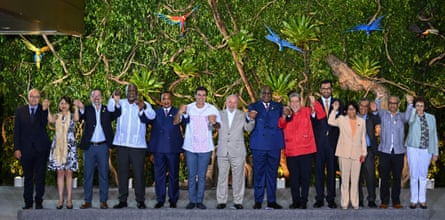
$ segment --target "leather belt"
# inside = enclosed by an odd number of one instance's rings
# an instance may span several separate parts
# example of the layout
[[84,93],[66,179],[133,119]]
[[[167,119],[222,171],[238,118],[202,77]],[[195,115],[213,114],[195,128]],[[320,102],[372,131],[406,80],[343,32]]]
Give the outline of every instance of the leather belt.
[[98,146],[104,144],[106,144],[106,141],[103,141],[99,142],[90,142],[90,145],[94,146]]

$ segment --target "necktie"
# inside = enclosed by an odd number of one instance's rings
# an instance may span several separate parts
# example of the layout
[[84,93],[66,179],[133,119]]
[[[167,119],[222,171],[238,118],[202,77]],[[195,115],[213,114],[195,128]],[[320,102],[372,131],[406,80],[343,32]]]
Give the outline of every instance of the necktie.
[[266,112],[270,111],[269,110],[269,103],[265,103],[266,107]]
[[35,108],[31,108],[31,116],[34,117],[35,115]]
[[167,117],[168,115],[168,109],[164,109],[165,116]]
[[325,99],[325,108],[326,114],[329,114],[329,99]]

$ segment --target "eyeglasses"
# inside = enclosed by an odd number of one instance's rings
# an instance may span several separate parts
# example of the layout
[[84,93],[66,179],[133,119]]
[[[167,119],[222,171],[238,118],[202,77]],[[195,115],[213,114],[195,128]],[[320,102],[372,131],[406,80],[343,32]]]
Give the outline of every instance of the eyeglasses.
[[390,104],[393,104],[396,105],[400,103],[396,102],[387,102]]
[[424,107],[424,105],[416,104],[415,107]]
[[30,98],[36,98],[36,99],[41,97],[39,96],[30,96]]

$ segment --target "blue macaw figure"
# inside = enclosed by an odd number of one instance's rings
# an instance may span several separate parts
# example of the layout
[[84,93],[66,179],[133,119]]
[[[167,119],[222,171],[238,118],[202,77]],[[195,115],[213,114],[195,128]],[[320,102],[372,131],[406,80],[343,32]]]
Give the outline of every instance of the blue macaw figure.
[[174,16],[166,15],[159,13],[157,13],[157,16],[162,19],[166,21],[168,23],[174,25],[179,25],[181,34],[181,36],[184,36],[185,30],[185,24],[188,17],[198,9],[199,5],[196,5],[191,11],[184,15],[180,16]]
[[384,16],[380,16],[369,24],[361,24],[354,27],[348,30],[348,32],[359,31],[365,31],[369,38],[371,32],[374,31],[380,31],[383,29],[380,27],[380,23]]
[[24,44],[25,44],[27,48],[35,53],[34,56],[34,61],[38,70],[40,70],[41,61],[43,56],[43,53],[49,51],[49,47],[47,46],[45,46],[41,48],[39,48],[35,46],[23,36],[21,35],[20,35]]
[[283,39],[281,39],[279,35],[275,33],[267,26],[266,25],[267,31],[268,29],[269,34],[265,36],[266,39],[273,42],[277,44],[279,48],[279,51],[283,51],[283,47],[287,47],[301,53],[304,53],[302,49]]

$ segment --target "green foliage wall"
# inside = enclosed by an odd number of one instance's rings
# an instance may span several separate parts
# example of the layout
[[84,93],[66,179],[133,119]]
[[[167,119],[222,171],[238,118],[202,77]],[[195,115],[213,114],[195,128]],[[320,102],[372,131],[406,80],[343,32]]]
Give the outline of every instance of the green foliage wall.
[[[408,30],[409,24],[416,24],[423,28],[428,27],[428,22],[441,31],[445,31],[445,2],[440,0],[417,1],[413,0],[311,0],[244,0],[218,1],[216,7],[231,39],[224,38],[215,22],[209,1],[199,0],[193,1],[87,0],[85,7],[85,33],[81,36],[48,36],[48,40],[54,47],[56,53],[48,52],[43,56],[41,70],[37,69],[32,59],[32,52],[28,50],[18,36],[0,36],[0,97],[2,101],[1,114],[3,141],[2,152],[0,156],[2,184],[9,183],[13,175],[8,166],[15,160],[12,156],[12,131],[14,110],[17,106],[25,104],[27,91],[34,87],[42,90],[42,97],[50,99],[53,112],[57,109],[57,99],[65,94],[88,103],[91,89],[97,87],[102,88],[107,98],[115,88],[123,88],[128,81],[137,82],[139,88],[144,88],[142,95],[154,104],[159,100],[159,91],[172,90],[176,97],[175,104],[191,102],[194,88],[199,85],[205,85],[209,90],[208,101],[222,108],[226,94],[237,93],[241,95],[244,107],[250,101],[230,49],[229,42],[237,42],[238,59],[242,62],[247,78],[255,91],[266,81],[268,75],[289,75],[298,82],[304,79],[303,72],[309,76],[304,86],[308,94],[318,92],[318,83],[324,79],[332,79],[335,83],[334,95],[345,100],[356,100],[368,91],[356,92],[341,90],[325,59],[327,55],[333,54],[349,64],[354,57],[376,60],[381,68],[376,78],[394,94],[399,96],[414,91],[419,95],[428,96],[438,108],[445,103],[444,88],[445,82],[443,61],[439,60],[430,65],[431,60],[444,53],[444,38],[435,34],[420,38]],[[317,26],[312,33],[319,40],[301,44],[307,50],[305,56],[290,49],[278,51],[277,46],[264,38],[267,33],[265,25],[270,27],[282,37],[286,39],[284,22],[291,23],[302,16],[310,17]],[[196,5],[200,7],[186,22],[185,35],[181,38],[179,27],[170,25],[157,17],[157,13],[180,15],[187,13]],[[363,32],[347,32],[348,29],[358,24],[367,24],[374,15],[385,15],[382,22],[383,32],[373,32],[369,37]],[[442,151],[444,136],[443,113],[437,108],[429,108],[438,118]],[[436,183],[445,184],[444,158],[442,155],[436,174]],[[41,47],[47,44],[42,36],[24,36],[36,46]],[[294,83],[289,83],[288,90],[299,90]],[[427,23],[418,19],[433,16]]]

